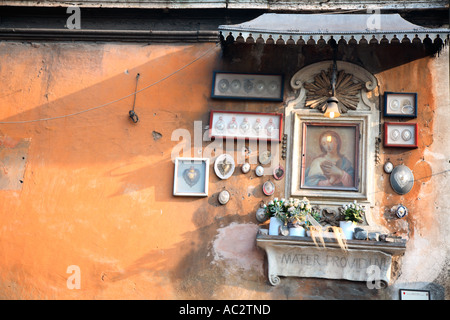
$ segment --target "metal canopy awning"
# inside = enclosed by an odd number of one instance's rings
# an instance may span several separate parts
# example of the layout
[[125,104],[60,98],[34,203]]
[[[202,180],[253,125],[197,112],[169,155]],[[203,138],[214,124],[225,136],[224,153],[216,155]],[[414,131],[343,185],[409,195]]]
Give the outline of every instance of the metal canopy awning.
[[388,43],[432,43],[440,45],[448,43],[450,29],[434,29],[422,27],[411,23],[404,19],[398,14],[288,14],[266,13],[250,21],[233,25],[220,25],[219,30],[226,41],[231,42],[290,44],[313,44],[328,43],[331,39],[339,43],[356,44],[371,43],[369,44]]

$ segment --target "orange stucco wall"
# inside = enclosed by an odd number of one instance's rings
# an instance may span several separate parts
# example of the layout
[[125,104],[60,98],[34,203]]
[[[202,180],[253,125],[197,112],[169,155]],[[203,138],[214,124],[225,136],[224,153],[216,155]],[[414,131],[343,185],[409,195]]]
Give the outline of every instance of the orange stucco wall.
[[[209,196],[205,198],[172,197],[173,175],[172,150],[180,144],[179,140],[171,141],[175,129],[187,129],[192,136],[191,156],[200,155],[194,145],[194,121],[202,121],[201,135],[209,120],[209,111],[215,109],[240,111],[281,112],[283,103],[217,101],[210,98],[212,71],[223,67],[220,47],[210,44],[138,45],[134,44],[39,43],[2,42],[0,46],[0,122],[9,122],[67,116],[52,120],[0,125],[1,147],[12,155],[4,166],[25,160],[22,183],[0,189],[0,299],[268,299],[326,297],[338,297],[346,283],[331,280],[295,279],[275,288],[267,283],[263,253],[255,248],[254,238],[258,226],[254,214],[262,199],[267,200],[261,189],[264,179],[256,177],[253,171],[245,176],[238,171],[228,180],[219,180],[210,166]],[[404,162],[422,179],[414,187],[411,193],[402,197],[393,195],[387,179],[377,181],[377,221],[391,230],[404,233],[407,228],[423,231],[435,223],[432,211],[425,211],[429,203],[416,202],[421,191],[434,192],[429,182],[434,160],[423,159],[425,151],[433,142],[433,122],[436,105],[433,91],[420,85],[434,82],[432,75],[420,70],[433,68],[431,58],[424,58],[377,74],[385,91],[417,91],[419,96],[420,148],[411,151],[382,149],[381,160],[389,159],[394,163]],[[405,221],[389,221],[382,211],[401,200],[408,206],[416,207]],[[127,117],[133,104],[133,96],[85,113],[76,113],[114,101],[135,92],[136,73],[140,74],[138,90],[158,82],[137,95],[135,110],[141,120],[135,124]],[[81,273],[81,288],[69,289],[66,281],[72,275],[69,266],[78,266]],[[384,293],[373,292],[355,283],[360,288],[347,296],[384,297]],[[230,191],[232,200],[225,206],[218,204],[217,195],[224,188]],[[284,179],[276,183],[276,196],[283,196]],[[27,141],[21,154],[13,146],[22,145]],[[163,81],[158,81],[187,65],[191,64]],[[203,140],[200,151],[211,143]],[[411,86],[411,74],[418,80]],[[376,174],[384,175],[380,164]]]

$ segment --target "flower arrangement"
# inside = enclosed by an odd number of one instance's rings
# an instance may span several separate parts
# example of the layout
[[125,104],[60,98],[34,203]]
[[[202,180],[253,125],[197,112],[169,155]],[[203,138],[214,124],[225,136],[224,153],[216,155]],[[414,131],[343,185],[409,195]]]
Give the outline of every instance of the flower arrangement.
[[287,212],[285,204],[285,199],[281,199],[275,198],[274,199],[263,205],[263,207],[265,211],[266,218],[276,217],[280,220],[285,224],[287,224]]
[[345,221],[351,221],[355,223],[359,223],[363,222],[363,218],[365,211],[364,207],[362,205],[358,204],[356,200],[352,203],[345,204],[342,206],[344,218]]
[[302,200],[290,198],[288,202],[285,204],[287,208],[287,212],[289,223],[291,227],[304,227],[307,222],[307,214],[312,213],[312,208],[307,198],[303,198]]
[[296,199],[291,198],[287,200],[283,198],[282,199],[274,198],[273,200],[269,201],[267,205],[262,205],[265,210],[265,214],[267,218],[275,217],[282,221],[284,225],[288,224],[292,227],[306,226],[308,224],[307,217],[308,214],[313,214],[315,213],[308,199],[304,197],[302,200]]

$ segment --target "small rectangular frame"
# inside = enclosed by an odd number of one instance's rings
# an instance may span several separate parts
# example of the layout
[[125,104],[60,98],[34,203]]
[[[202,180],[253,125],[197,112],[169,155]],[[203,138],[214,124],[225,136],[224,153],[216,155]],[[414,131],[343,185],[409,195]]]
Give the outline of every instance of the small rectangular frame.
[[[256,140],[281,141],[282,135],[283,115],[279,113],[265,113],[243,112],[211,111],[210,113],[209,134],[210,138],[224,138],[241,139]],[[255,128],[258,121],[262,130],[258,134]],[[234,119],[236,127],[231,129],[229,126]],[[270,129],[270,122],[273,126],[273,129]],[[219,130],[222,124],[223,130]]]
[[417,118],[417,93],[393,92],[385,92],[384,101],[384,116],[388,117]]
[[431,295],[429,290],[425,290],[405,289],[399,289],[399,299],[402,300],[431,300]]
[[209,170],[209,158],[196,158],[176,157],[175,162],[173,190],[173,196],[193,196],[204,197],[208,196]]
[[387,147],[418,148],[418,123],[396,122],[385,122],[384,127],[384,146]]
[[283,101],[284,82],[283,75],[277,74],[258,74],[242,73],[224,72],[214,71],[213,77],[211,98],[219,98],[249,100],[278,101]]

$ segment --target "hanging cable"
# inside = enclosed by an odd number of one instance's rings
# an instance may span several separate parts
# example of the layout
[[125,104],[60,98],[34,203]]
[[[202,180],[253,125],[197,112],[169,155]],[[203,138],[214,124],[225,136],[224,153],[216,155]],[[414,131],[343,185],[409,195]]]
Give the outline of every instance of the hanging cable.
[[136,80],[136,84],[134,97],[133,106],[132,110],[129,111],[129,116],[135,124],[136,123],[140,120],[139,119],[137,115],[134,110],[135,108],[136,99],[137,91],[138,82],[140,75],[141,74],[137,73]]

